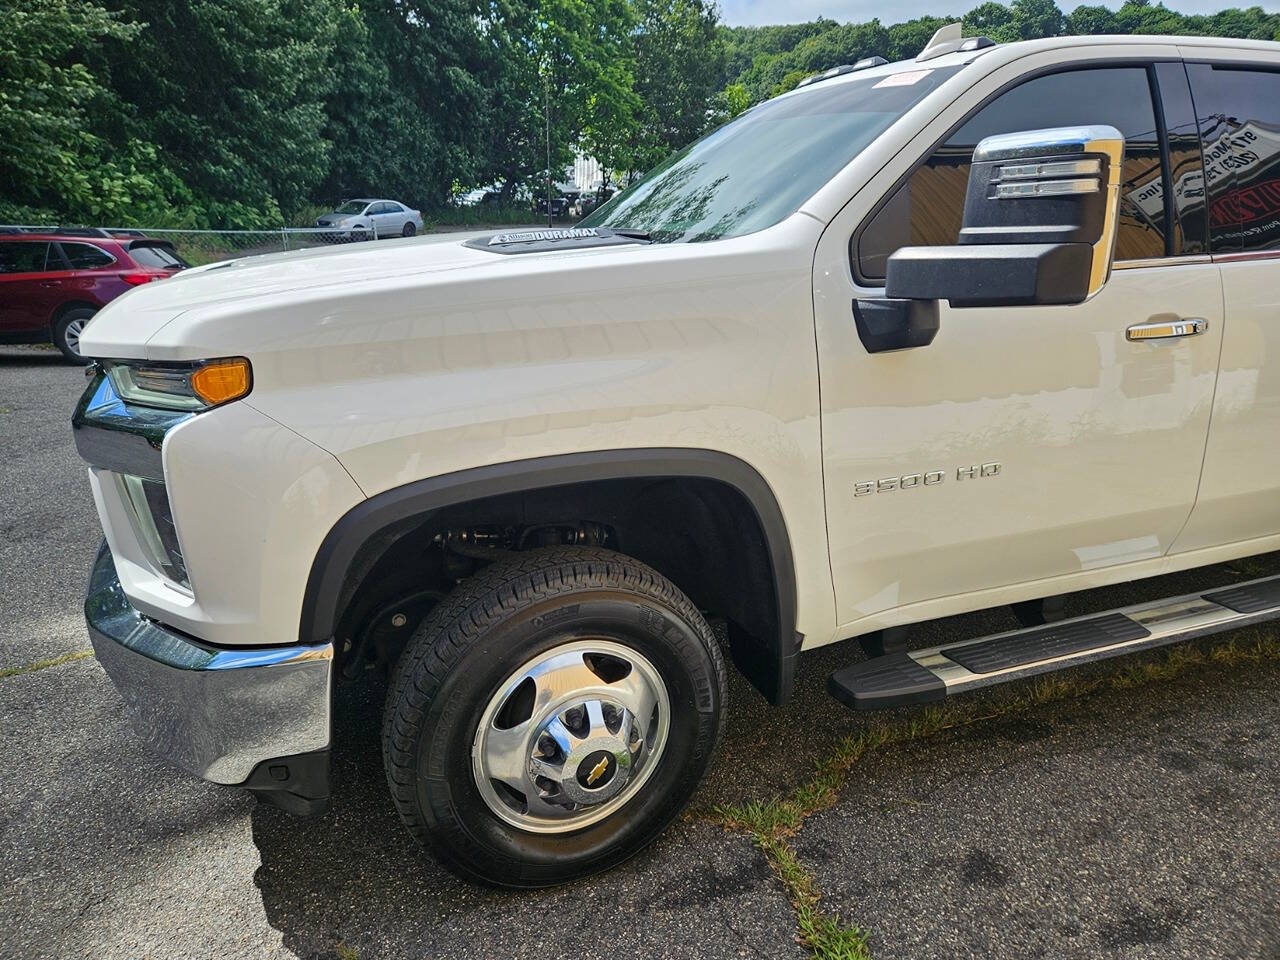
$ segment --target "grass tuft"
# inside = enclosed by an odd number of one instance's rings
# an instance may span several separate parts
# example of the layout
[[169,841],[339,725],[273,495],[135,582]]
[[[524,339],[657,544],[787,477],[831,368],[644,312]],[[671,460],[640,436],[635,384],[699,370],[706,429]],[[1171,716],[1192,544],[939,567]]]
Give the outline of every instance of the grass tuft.
[[754,839],[765,855],[775,874],[783,884],[796,912],[798,941],[819,957],[834,960],[871,960],[865,933],[860,928],[843,926],[837,918],[821,910],[819,894],[812,876],[806,871],[785,839],[779,836],[757,835]]
[[73,652],[50,658],[40,660],[21,666],[0,669],[0,679],[34,672],[48,668],[83,659],[93,655],[92,649]]
[[1138,662],[1099,677],[1069,673],[1046,675],[990,699],[948,701],[899,719],[874,721],[860,732],[841,741],[832,754],[816,762],[812,777],[785,795],[763,801],[716,805],[711,818],[726,828],[746,832],[760,848],[796,910],[798,940],[822,960],[871,960],[866,934],[861,928],[844,926],[838,918],[821,910],[821,895],[814,880],[799,861],[787,840],[809,816],[832,805],[853,767],[870,752],[1050,704],[1106,690],[1127,690],[1170,680],[1193,669],[1280,662],[1280,635],[1256,633],[1209,647],[1174,646],[1155,659]]

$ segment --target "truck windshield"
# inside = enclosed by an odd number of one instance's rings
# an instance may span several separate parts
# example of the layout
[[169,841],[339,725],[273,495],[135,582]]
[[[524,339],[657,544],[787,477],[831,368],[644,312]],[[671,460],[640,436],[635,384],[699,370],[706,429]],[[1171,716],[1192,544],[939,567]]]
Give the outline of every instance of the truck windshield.
[[658,242],[696,242],[743,235],[768,227],[786,218],[897,119],[960,68],[919,69],[858,79],[820,82],[813,89],[763,103],[670,157],[635,185],[613,198],[581,222],[581,227],[604,227],[642,231]]

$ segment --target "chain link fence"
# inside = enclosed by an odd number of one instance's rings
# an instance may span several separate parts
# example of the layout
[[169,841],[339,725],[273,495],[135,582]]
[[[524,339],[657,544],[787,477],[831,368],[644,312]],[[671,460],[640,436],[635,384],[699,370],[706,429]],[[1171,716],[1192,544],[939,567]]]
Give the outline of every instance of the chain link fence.
[[167,228],[101,227],[63,227],[32,225],[0,225],[0,234],[43,233],[82,237],[91,242],[94,237],[125,240],[145,237],[172,243],[178,255],[190,265],[199,265],[246,256],[339,244],[367,242],[376,239],[364,226],[350,229],[337,227],[281,228],[262,230],[192,230]]

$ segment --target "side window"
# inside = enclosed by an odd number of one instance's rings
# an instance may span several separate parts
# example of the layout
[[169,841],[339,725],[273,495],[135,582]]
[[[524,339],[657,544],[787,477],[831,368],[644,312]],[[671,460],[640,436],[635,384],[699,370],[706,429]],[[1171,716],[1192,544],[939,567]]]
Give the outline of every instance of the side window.
[[1204,144],[1204,160],[1211,248],[1213,252],[1248,252],[1280,247],[1280,72],[1193,64],[1187,65]]
[[383,202],[379,202],[371,207],[370,212],[371,215],[380,214],[385,214],[391,212],[389,204]]
[[69,263],[72,270],[85,270],[98,269],[109,266],[115,262],[115,258],[98,247],[87,243],[74,243],[62,242],[61,246],[65,257]]
[[0,274],[36,273],[45,271],[49,248],[48,242],[29,242],[12,241],[8,242],[0,242]]
[[962,225],[964,201],[972,155],[977,143],[991,135],[1046,128],[1087,124],[1108,124],[1120,129],[1126,139],[1121,208],[1116,254],[1117,260],[1162,257],[1166,253],[1161,156],[1149,77],[1145,67],[1117,67],[1069,71],[1033,78],[1004,93],[974,114],[910,175],[907,180],[856,236],[858,274],[866,280],[883,280],[888,256],[903,245],[955,245]]

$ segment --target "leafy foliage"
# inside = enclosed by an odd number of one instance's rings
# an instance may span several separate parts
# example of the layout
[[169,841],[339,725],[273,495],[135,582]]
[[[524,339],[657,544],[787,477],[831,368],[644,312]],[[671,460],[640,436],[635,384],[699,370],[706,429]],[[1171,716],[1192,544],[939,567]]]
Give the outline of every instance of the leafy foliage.
[[710,0],[636,0],[639,23],[634,39],[636,56],[635,89],[643,105],[639,135],[631,158],[631,169],[646,170],[698,137],[708,126],[708,112],[720,87],[724,58],[723,44],[717,34],[717,9]]
[[371,0],[366,5],[343,4],[338,12],[337,40],[330,66],[334,76],[325,103],[326,124],[322,135],[334,145],[317,196],[395,196],[425,207],[442,205],[450,197],[455,179],[471,183],[484,146],[484,125],[487,109],[486,71],[491,54],[474,23],[481,10],[470,0],[430,0],[421,3],[402,0]]
[[112,94],[87,62],[97,44],[110,40],[125,42],[137,36],[141,27],[98,6],[59,0],[27,0],[0,7],[0,182],[5,185],[0,200],[0,220],[27,222],[68,214],[89,219],[127,205],[164,207],[162,192],[143,172],[156,160],[153,145],[136,141],[118,149],[93,131],[95,117],[115,113]]
[[[753,103],[793,88],[805,76],[830,67],[877,55],[892,61],[914,57],[935,30],[955,17],[925,17],[885,27],[879,20],[844,25],[828,20],[785,26],[719,28],[727,51],[723,84],[742,84]],[[1129,0],[1115,12],[1103,6],[1081,6],[1065,15],[1053,0],[1013,0],[1008,4],[987,0],[971,9],[963,18],[966,35],[985,35],[1000,43],[1071,34],[1169,34],[1222,36],[1271,40],[1280,38],[1280,14],[1267,13],[1260,7],[1226,9],[1211,15],[1183,15],[1147,0]]]
[[131,106],[124,131],[131,137],[144,136],[158,146],[168,165],[200,200],[206,224],[234,223],[253,226],[280,222],[281,212],[290,212],[307,200],[326,172],[331,144],[321,136],[325,123],[325,97],[332,82],[329,64],[336,51],[335,11],[329,0],[124,0],[122,7],[131,20],[147,25],[136,37],[107,51],[113,85],[120,98]]
[[[562,170],[578,149],[597,156],[610,180],[645,169],[714,126],[822,69],[876,55],[895,60],[912,57],[949,18],[925,17],[895,24],[814,22],[760,27],[722,27],[714,0],[0,0],[0,221],[239,227],[279,224],[346,196],[390,195],[427,210],[443,210],[460,189],[496,182],[509,203],[528,185],[539,193],[547,164],[549,126],[552,170]],[[1117,10],[1090,4],[1065,15],[1053,0],[986,0],[966,13],[965,30],[1003,42],[1064,34],[1200,34],[1272,40],[1280,37],[1280,16],[1257,7],[1186,16],[1145,0],[1130,0]]]

